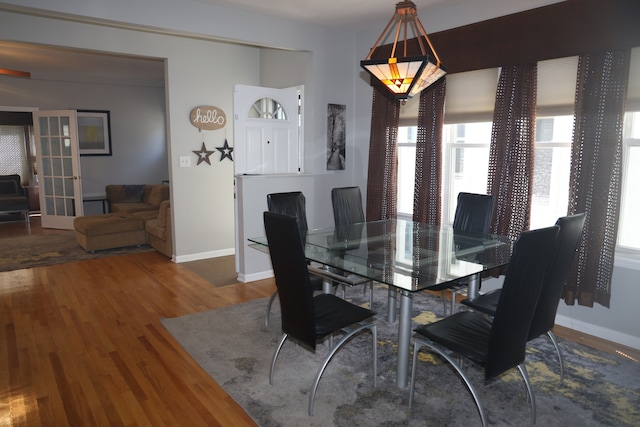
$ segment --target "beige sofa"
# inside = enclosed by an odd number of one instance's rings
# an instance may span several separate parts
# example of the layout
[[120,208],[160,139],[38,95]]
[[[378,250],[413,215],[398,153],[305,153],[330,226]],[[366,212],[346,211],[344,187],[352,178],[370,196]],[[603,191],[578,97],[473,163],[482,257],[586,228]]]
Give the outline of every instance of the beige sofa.
[[[141,212],[157,212],[162,201],[169,200],[169,186],[164,184],[145,184],[140,185],[107,185],[105,188],[107,201],[109,205],[109,212],[113,213],[130,214]],[[151,218],[155,215],[151,214],[147,218]]]
[[171,214],[169,195],[169,186],[162,184],[151,185],[106,185],[107,198],[110,206],[110,213],[102,215],[95,215],[79,217],[74,220],[77,241],[86,251],[93,251],[127,246],[140,245],[147,243],[168,257],[172,257],[172,237]]

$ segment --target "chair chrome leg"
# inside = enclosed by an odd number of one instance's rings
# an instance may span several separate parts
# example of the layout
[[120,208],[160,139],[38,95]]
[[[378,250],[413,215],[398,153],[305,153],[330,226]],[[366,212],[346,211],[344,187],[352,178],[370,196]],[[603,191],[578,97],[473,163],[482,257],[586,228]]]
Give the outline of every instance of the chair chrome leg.
[[272,385],[273,383],[273,376],[277,357],[285,341],[288,336],[288,334],[284,333],[280,341],[277,346],[272,359],[269,376],[269,384]]
[[265,319],[265,326],[268,326],[270,321],[270,312],[271,308],[276,296],[278,295],[278,292],[276,290],[271,296],[267,304],[267,307]]
[[550,330],[546,333],[549,338],[554,346],[557,354],[558,356],[560,368],[560,381],[562,384],[564,377],[564,364],[562,354],[554,334],[553,334]]
[[526,386],[528,392],[529,398],[531,405],[531,424],[534,425],[536,421],[536,405],[535,398],[527,373],[524,363],[517,366],[522,376]]
[[352,329],[345,329],[346,333],[341,339],[330,351],[325,358],[323,363],[319,369],[316,375],[309,398],[308,412],[309,416],[313,416],[313,410],[315,397],[318,385],[319,385],[320,379],[330,361],[337,351],[347,341],[354,335],[364,329],[370,329],[373,335],[374,343],[374,349],[375,353],[373,354],[374,372],[374,388],[377,384],[377,328],[375,324],[371,323],[362,323]]
[[409,400],[409,409],[412,409],[414,393],[415,380],[416,374],[417,364],[417,360],[419,349],[419,343],[416,339],[414,342],[413,358],[412,363],[412,368],[410,381]]
[[443,290],[441,292],[441,297],[443,304],[443,313],[445,317],[447,314],[447,305],[446,292],[447,291]]
[[478,394],[467,376],[458,365],[452,357],[443,350],[430,342],[419,339],[415,339],[414,344],[414,357],[413,361],[414,367],[412,373],[410,392],[410,399],[409,404],[411,409],[415,379],[415,371],[417,367],[417,356],[421,346],[425,346],[442,357],[454,368],[465,384],[473,398],[479,413],[483,427],[487,427],[487,422],[483,407],[480,402]]

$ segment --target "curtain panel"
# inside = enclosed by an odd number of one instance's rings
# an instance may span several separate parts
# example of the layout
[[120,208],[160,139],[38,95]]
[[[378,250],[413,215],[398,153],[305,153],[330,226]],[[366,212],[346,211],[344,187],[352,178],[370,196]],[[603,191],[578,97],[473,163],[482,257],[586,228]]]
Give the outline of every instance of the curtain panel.
[[419,107],[417,133],[413,215],[413,220],[419,222],[439,225],[441,221],[442,157],[442,142],[444,119],[444,109],[446,89],[446,77],[443,77],[429,88],[421,92]]
[[575,305],[576,299],[579,305],[591,307],[596,302],[606,307],[610,304],[611,285],[620,205],[622,154],[623,121],[629,72],[630,50],[593,53],[581,56],[579,60],[576,88],[575,118],[572,148],[569,202],[568,210],[570,214],[583,212],[587,214],[582,238],[575,261],[564,288],[564,297],[566,305]]
[[373,95],[370,140],[368,168],[367,194],[366,213],[367,221],[372,221],[384,219],[395,219],[397,212],[397,140],[400,111],[400,101],[395,99],[392,93],[379,83],[373,83]]
[[492,233],[508,236],[514,239],[523,231],[529,228],[533,180],[537,67],[536,63],[523,65],[506,66],[501,69],[496,96],[492,132],[491,136],[487,194],[492,194],[495,198],[495,206],[491,226]]

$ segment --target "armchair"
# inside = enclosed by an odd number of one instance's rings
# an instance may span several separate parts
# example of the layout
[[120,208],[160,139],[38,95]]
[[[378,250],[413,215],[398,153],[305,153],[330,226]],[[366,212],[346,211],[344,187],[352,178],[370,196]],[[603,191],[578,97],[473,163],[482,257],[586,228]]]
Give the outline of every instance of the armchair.
[[29,206],[28,189],[22,186],[21,183],[20,176],[16,174],[11,175],[0,175],[0,213],[19,213],[17,212],[24,213],[25,223],[29,224]]

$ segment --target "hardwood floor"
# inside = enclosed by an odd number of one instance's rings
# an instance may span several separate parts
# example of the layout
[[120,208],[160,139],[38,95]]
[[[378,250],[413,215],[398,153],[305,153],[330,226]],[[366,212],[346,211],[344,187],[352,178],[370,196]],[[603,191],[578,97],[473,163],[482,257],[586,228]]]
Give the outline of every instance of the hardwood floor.
[[[179,316],[269,296],[276,289],[272,280],[216,288],[190,271],[157,252],[149,252],[0,273],[0,416],[0,426],[238,426],[255,425],[242,409],[196,364],[160,323],[161,318]],[[2,224],[0,227],[27,229],[23,224]],[[30,233],[39,233],[33,223]]]
[[[255,425],[242,409],[196,364],[160,323],[161,318],[179,316],[269,296],[276,289],[272,280],[217,288],[157,252],[150,252],[0,273],[0,397],[0,425],[5,426],[234,426]],[[0,236],[8,229],[25,228],[24,224],[0,224]],[[38,233],[32,224],[31,233]]]

